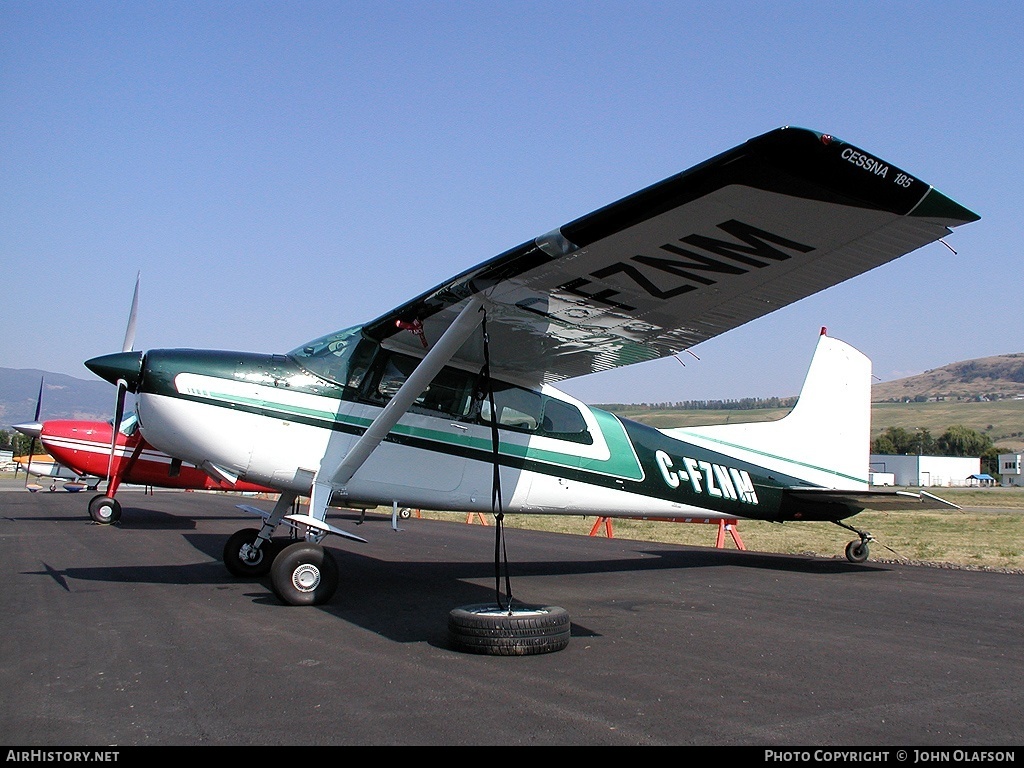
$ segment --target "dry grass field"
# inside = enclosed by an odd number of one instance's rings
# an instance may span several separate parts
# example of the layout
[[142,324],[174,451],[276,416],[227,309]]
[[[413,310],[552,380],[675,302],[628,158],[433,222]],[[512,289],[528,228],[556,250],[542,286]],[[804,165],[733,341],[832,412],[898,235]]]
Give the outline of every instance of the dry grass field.
[[[1024,573],[1024,489],[981,489],[931,488],[932,493],[961,506],[962,510],[885,512],[866,511],[845,522],[873,534],[876,540],[871,546],[871,561],[909,562],[944,567],[997,570]],[[854,535],[830,523],[796,523],[776,524],[742,519],[736,528],[746,550],[772,553],[843,557],[846,544]],[[617,520],[612,523],[612,535],[618,539],[664,542],[690,546],[715,547],[718,528],[713,525],[631,520]],[[574,535],[589,535],[596,521],[594,517],[519,515],[505,516],[505,527],[549,531]],[[467,521],[465,513],[432,512],[422,511],[423,518]],[[736,548],[732,538],[726,534],[725,547]],[[606,536],[605,526],[594,535]],[[493,518],[488,514],[483,518],[493,525]]]

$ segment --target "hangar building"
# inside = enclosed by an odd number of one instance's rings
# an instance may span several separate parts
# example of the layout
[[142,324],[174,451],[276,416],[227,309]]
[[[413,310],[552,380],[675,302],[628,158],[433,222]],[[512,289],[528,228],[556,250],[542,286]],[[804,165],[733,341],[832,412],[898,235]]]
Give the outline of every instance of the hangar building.
[[916,455],[898,455],[870,454],[870,473],[892,474],[895,486],[967,486],[971,476],[981,474],[981,458]]
[[1001,486],[1020,486],[1024,485],[1024,475],[1021,474],[1024,469],[1024,454],[1020,453],[1011,453],[998,455],[998,464],[1001,481]]

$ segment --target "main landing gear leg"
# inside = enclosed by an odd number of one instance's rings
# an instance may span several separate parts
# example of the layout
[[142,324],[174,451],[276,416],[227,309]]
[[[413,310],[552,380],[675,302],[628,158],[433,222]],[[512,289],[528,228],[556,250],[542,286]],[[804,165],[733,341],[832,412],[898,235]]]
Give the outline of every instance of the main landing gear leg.
[[868,558],[870,553],[869,543],[875,540],[871,534],[865,531],[861,531],[839,521],[834,519],[833,523],[858,535],[860,540],[855,540],[848,543],[845,550],[845,555],[850,562],[857,563],[865,562]]
[[292,509],[297,493],[282,493],[273,510],[265,519],[260,530],[248,529],[240,530],[230,537],[224,548],[223,559],[225,566],[233,575],[245,577],[259,577],[269,573],[275,557],[289,542],[288,540],[275,542],[272,538],[273,533],[281,522],[283,517]]
[[287,605],[318,605],[328,602],[336,591],[339,581],[338,568],[333,556],[319,543],[332,528],[326,524],[326,512],[332,489],[329,484],[321,484],[314,481],[311,492],[308,518],[305,523],[307,528],[306,539],[286,546],[274,559],[271,569],[271,582],[273,590],[280,600]]

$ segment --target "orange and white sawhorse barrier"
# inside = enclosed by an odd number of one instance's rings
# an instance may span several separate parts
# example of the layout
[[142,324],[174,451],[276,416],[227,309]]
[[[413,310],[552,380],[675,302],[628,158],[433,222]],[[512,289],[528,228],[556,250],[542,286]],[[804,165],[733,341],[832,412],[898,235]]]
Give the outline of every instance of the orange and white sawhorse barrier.
[[[626,518],[624,519],[653,520],[659,522],[694,523],[717,525],[718,529],[715,548],[724,548],[726,532],[730,534],[734,543],[739,550],[745,550],[746,548],[739,534],[736,519],[700,518],[689,517],[685,518]],[[596,536],[603,525],[605,534],[608,538],[613,538],[612,525],[612,519],[607,517],[598,517],[591,529],[589,535]]]

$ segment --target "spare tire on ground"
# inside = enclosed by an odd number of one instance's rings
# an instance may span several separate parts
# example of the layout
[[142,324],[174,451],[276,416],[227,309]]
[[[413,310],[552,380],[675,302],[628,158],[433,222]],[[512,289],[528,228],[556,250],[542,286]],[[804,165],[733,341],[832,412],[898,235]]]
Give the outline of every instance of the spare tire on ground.
[[571,628],[569,616],[565,609],[557,606],[514,606],[510,609],[496,604],[476,604],[453,609],[450,613],[448,622],[449,638],[453,649],[471,653],[506,656],[532,655],[552,652],[564,649],[570,640]]

